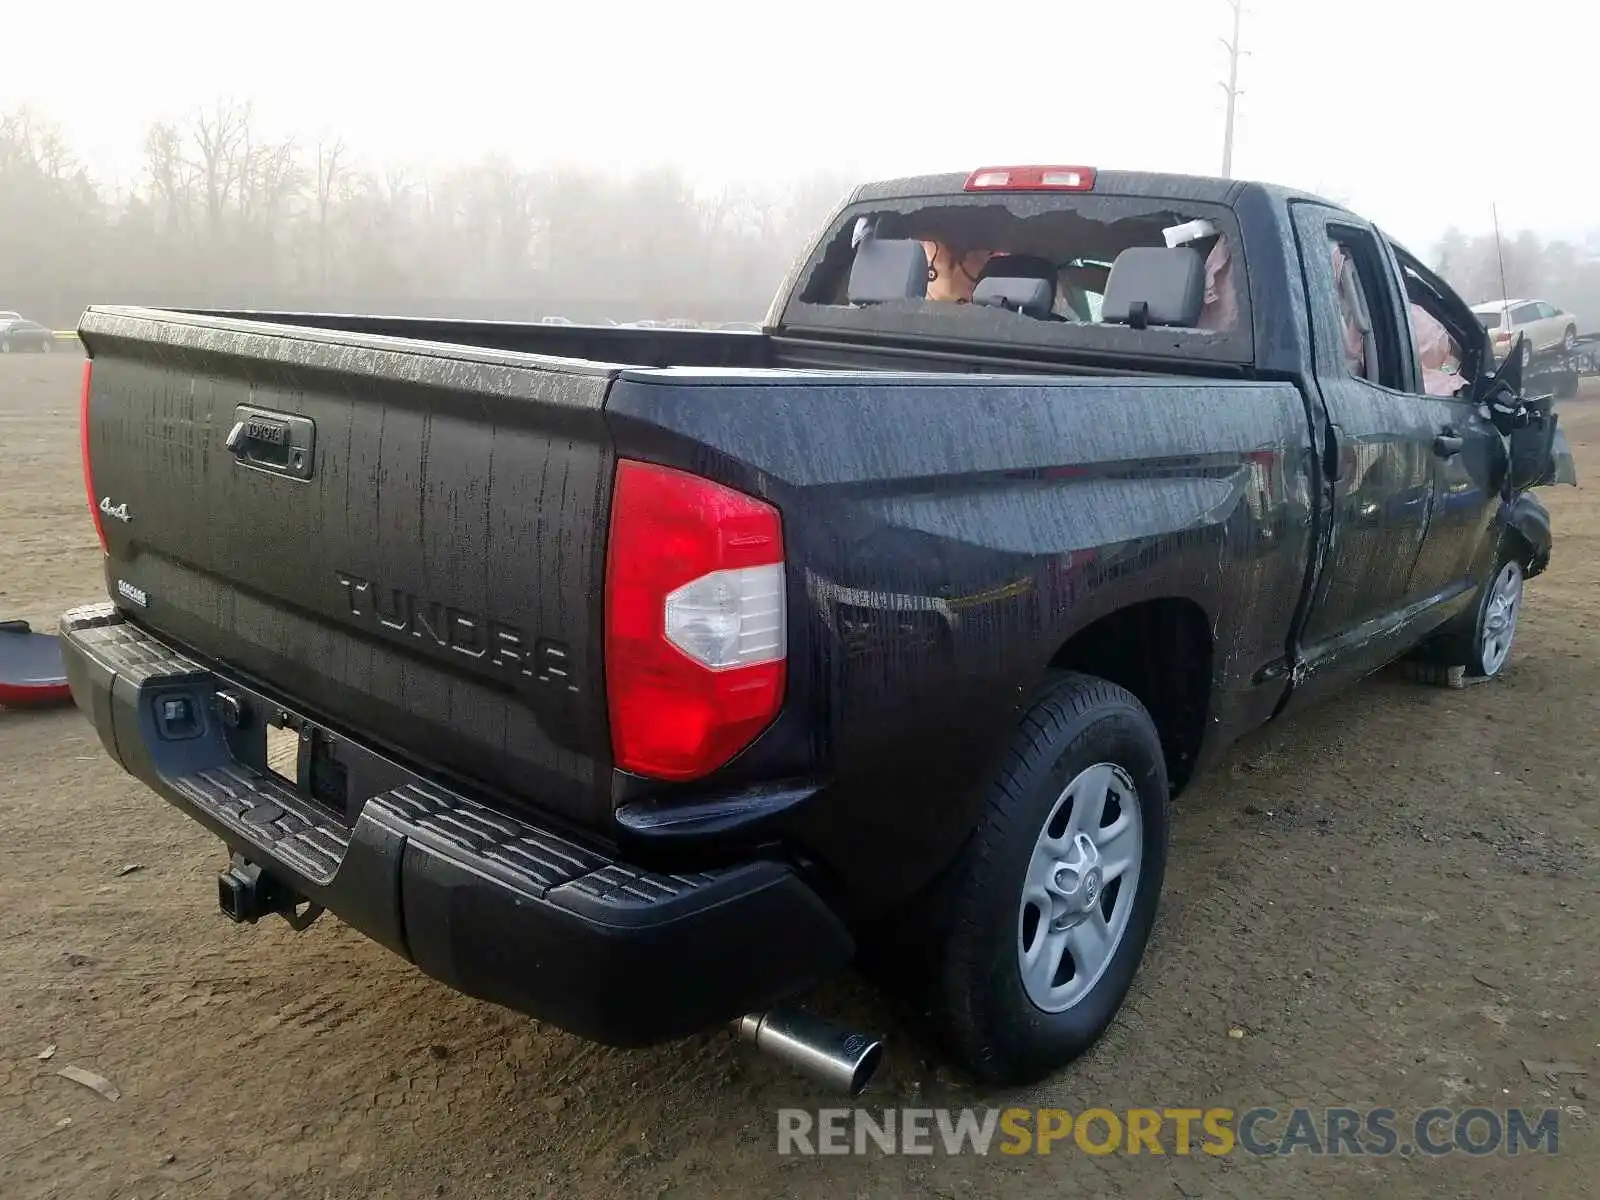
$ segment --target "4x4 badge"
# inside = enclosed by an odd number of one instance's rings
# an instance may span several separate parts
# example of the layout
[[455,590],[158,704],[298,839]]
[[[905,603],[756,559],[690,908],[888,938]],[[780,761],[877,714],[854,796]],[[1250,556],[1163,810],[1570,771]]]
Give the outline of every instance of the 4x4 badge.
[[102,498],[98,506],[101,513],[125,523],[130,522],[131,518],[126,502],[113,505],[109,496]]

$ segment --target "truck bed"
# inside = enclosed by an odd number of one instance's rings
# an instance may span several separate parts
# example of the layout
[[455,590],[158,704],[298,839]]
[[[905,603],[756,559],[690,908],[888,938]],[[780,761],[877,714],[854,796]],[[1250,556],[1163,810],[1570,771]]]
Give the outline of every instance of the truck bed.
[[244,323],[296,329],[300,336],[342,341],[339,335],[356,335],[362,339],[405,340],[464,350],[498,351],[622,367],[685,367],[759,369],[774,365],[770,340],[762,334],[716,330],[566,325],[367,315],[265,312],[242,310],[195,310],[188,313],[162,309],[163,320],[190,318],[203,322]]
[[1070,356],[1006,349],[928,344],[914,339],[818,337],[718,330],[535,324],[393,316],[264,312],[245,310],[142,310],[161,319],[295,329],[297,336],[337,345],[372,339],[403,342],[410,350],[425,342],[430,354],[495,351],[575,362],[613,371],[629,368],[758,371],[827,370],[855,371],[1080,375],[1183,375],[1240,378],[1246,373],[1222,363],[1165,360],[1158,365],[1133,359],[1099,361],[1080,352]]
[[[784,346],[754,334],[94,308],[80,325],[94,371],[85,442],[107,541],[107,590],[131,621],[245,683],[292,698],[312,719],[511,811],[534,810],[607,838],[635,787],[612,770],[602,653],[602,596],[611,483],[619,454],[698,472],[777,504],[785,516],[793,652],[823,669],[791,679],[783,717],[716,785],[789,777],[810,788],[851,763],[858,780],[940,728],[944,756],[930,770],[968,769],[993,743],[962,711],[876,712],[883,673],[899,654],[898,686],[934,691],[986,676],[999,721],[1018,693],[996,652],[1031,663],[1054,623],[1044,564],[1078,550],[1108,585],[1135,570],[1158,596],[1162,574],[1199,571],[1225,590],[1231,560],[1272,603],[1233,635],[1250,663],[1277,660],[1309,555],[1310,516],[1302,463],[1310,444],[1303,397],[1293,384],[1098,374],[1074,379],[1041,362],[999,363],[983,376],[981,354],[928,351],[919,364],[906,347]],[[1014,597],[1021,586],[1038,593],[1037,629],[996,642],[981,632],[982,596]],[[1218,680],[1222,711],[1259,717],[1276,696],[1247,677]],[[224,443],[263,413],[267,435],[314,440],[232,454]],[[1029,527],[1004,516],[1024,490],[1048,521]],[[347,796],[352,821],[364,796],[354,786]],[[301,450],[301,464],[267,459]]]

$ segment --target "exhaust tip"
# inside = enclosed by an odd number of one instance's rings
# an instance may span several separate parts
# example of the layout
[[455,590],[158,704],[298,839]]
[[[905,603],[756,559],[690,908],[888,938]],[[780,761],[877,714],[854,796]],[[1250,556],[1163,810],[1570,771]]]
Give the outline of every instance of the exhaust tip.
[[871,1081],[881,1064],[883,1049],[882,1042],[874,1038],[863,1038],[866,1042],[866,1046],[860,1055],[852,1072],[847,1094],[852,1097],[859,1095]]
[[837,1092],[853,1097],[866,1089],[882,1062],[883,1046],[881,1040],[808,1013],[795,1010],[776,1010],[765,1013],[747,1015],[734,1024],[739,1036],[759,1049],[785,1062],[805,1076]]

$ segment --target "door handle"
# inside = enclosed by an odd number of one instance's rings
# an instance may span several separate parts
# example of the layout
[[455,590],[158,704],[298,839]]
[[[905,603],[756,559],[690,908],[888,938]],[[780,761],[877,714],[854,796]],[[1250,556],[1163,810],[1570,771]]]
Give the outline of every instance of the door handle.
[[224,441],[224,446],[242,466],[303,480],[311,479],[314,461],[314,423],[307,417],[242,405],[235,409],[235,420]]
[[1454,457],[1462,451],[1464,444],[1464,438],[1448,428],[1435,437],[1433,443],[1434,453],[1439,457],[1447,459]]

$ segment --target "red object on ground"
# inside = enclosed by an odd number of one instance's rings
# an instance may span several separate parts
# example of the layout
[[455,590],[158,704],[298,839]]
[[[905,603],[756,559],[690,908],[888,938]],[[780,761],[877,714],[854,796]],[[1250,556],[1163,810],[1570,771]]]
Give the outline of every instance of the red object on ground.
[[0,623],[0,707],[33,707],[70,701],[71,695],[63,667],[57,636],[33,633],[24,622]]

